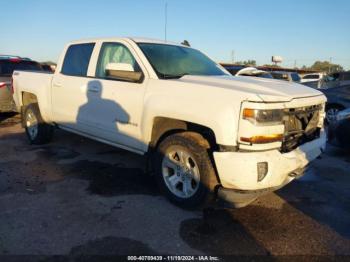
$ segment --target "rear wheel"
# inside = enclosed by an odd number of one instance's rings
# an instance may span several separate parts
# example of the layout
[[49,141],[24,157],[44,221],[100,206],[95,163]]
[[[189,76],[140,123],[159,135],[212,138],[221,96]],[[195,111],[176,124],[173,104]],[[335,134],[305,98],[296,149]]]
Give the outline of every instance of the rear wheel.
[[38,105],[38,104],[34,103],[36,104],[30,104],[26,106],[24,111],[23,118],[24,125],[27,136],[31,144],[38,144],[36,145],[48,143],[52,138],[53,132],[53,128],[52,126],[45,123],[42,118],[40,112]]
[[184,132],[169,136],[162,141],[157,148],[156,163],[156,176],[157,182],[160,188],[170,201],[182,207],[194,207],[208,202],[214,195],[210,193],[218,183],[216,177],[215,172],[208,154],[207,149],[208,142],[199,134],[191,132]]

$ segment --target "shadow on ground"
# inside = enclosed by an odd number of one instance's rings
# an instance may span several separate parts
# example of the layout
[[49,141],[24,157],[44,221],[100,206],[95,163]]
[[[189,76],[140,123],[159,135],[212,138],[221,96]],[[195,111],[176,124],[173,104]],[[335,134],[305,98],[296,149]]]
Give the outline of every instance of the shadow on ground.
[[[245,208],[234,210],[213,208],[204,210],[200,217],[197,211],[191,213],[195,218],[186,219],[182,217],[178,220],[179,228],[178,232],[183,242],[194,250],[199,250],[205,254],[218,255],[233,254],[242,255],[299,254],[331,254],[345,252],[350,253],[350,245],[321,224],[327,225],[342,236],[349,239],[349,198],[349,182],[348,173],[336,165],[329,166],[326,158],[327,165],[321,165],[317,161],[313,167],[314,177],[292,183],[275,194],[269,194]],[[62,136],[47,146],[31,146],[26,143],[25,133],[16,133],[1,135],[0,155],[3,161],[5,156],[10,155],[9,161],[0,162],[0,195],[19,192],[31,194],[45,194],[47,185],[71,179],[75,179],[88,181],[86,190],[91,196],[96,196],[111,200],[115,196],[145,195],[155,196],[159,194],[154,181],[139,167],[127,167],[118,163],[108,163],[84,158],[86,153],[80,146],[87,144],[89,148],[93,148],[91,156],[121,158],[126,156],[130,158],[133,154],[107,146],[97,150],[99,144],[87,139],[62,132]],[[161,223],[153,235],[144,235],[141,241],[116,236],[100,237],[94,235],[86,243],[72,248],[69,255],[79,257],[87,255],[90,261],[96,261],[94,255],[150,254],[154,255],[158,252],[145,244],[155,238],[159,238],[164,235]],[[150,211],[146,199],[143,210],[132,210],[137,223],[151,212],[160,212],[156,217],[148,216],[147,223],[154,225],[161,221],[174,219],[168,212],[183,212],[167,202],[159,201],[159,209]],[[75,213],[83,212],[78,209],[87,207],[73,207]],[[173,241],[171,236],[166,239],[156,239],[160,241]],[[116,207],[120,212],[126,212],[125,208],[121,210]],[[13,234],[20,232],[16,227]],[[134,228],[126,228],[131,232]],[[49,261],[63,261],[58,259]],[[68,160],[63,164],[59,163]]]
[[135,194],[159,195],[154,178],[144,173],[143,170],[136,168],[127,168],[121,167],[116,164],[113,165],[99,162],[83,160],[67,166],[67,173],[77,178],[87,180],[89,181],[89,187],[86,189],[91,193],[106,196],[111,196]]
[[232,254],[241,255],[245,254],[258,255],[269,255],[269,253],[246,229],[238,220],[236,220],[232,214],[232,210],[218,209],[209,208],[203,211],[203,217],[192,219],[182,221],[180,228],[180,235],[185,242],[190,246],[207,254],[218,255],[228,255]]
[[287,201],[291,205],[317,221],[330,227],[339,234],[348,239],[350,239],[350,176],[343,171],[342,169],[334,167],[323,167],[313,166],[303,180],[295,181],[294,182],[277,192],[277,194]]
[[[159,253],[157,251],[150,248],[145,244],[139,241],[134,240],[127,238],[109,236],[103,238],[90,241],[83,245],[77,246],[72,248],[69,254],[64,256],[46,256],[28,257],[28,262],[34,261],[47,262],[64,262],[68,261],[81,262],[98,262],[102,261],[105,262],[126,261],[127,256],[155,256]],[[17,261],[23,261],[21,260],[14,260]]]

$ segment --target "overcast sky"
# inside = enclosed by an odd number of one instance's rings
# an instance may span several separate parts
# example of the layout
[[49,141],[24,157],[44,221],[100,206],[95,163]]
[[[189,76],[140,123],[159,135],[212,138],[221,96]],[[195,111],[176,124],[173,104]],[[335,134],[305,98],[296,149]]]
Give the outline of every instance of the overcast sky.
[[316,60],[331,60],[350,70],[350,1],[346,0],[288,0],[251,0],[247,1],[235,0],[104,0],[97,1],[87,0],[0,0],[1,19],[0,26],[0,53],[26,56],[41,61],[50,60],[56,62],[65,43],[74,39],[109,36],[139,36],[164,39],[164,15],[165,3],[168,2],[168,15],[167,40],[178,42],[187,39],[193,47],[200,49],[218,62],[230,62],[232,58],[232,50],[234,50],[234,61],[254,59],[260,64],[270,63],[272,54],[284,57],[284,66],[295,66],[310,65]]

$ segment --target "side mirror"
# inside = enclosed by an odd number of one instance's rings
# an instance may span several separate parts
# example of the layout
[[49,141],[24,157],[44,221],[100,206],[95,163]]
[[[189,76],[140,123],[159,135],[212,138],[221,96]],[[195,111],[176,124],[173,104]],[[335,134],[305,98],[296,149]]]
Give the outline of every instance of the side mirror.
[[106,72],[106,76],[109,78],[133,82],[140,82],[143,76],[142,72],[135,72],[133,67],[129,64],[125,63],[108,63],[106,66],[105,70]]

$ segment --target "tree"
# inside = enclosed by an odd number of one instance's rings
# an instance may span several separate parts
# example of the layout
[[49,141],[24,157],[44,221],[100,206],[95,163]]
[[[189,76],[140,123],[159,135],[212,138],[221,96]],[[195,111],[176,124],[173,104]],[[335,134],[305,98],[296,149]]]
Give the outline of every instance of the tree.
[[330,63],[329,61],[317,61],[309,68],[316,71],[317,71],[333,73],[336,72],[344,71],[343,67],[341,65],[337,64]]

